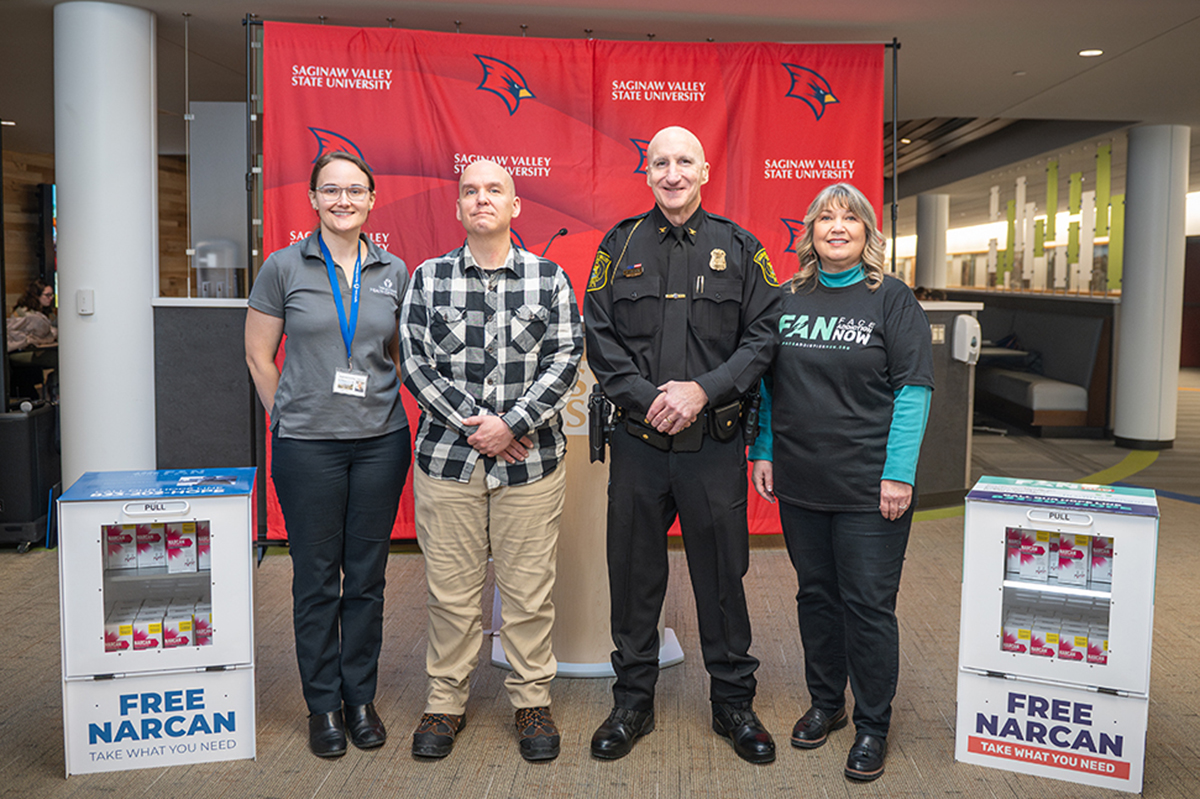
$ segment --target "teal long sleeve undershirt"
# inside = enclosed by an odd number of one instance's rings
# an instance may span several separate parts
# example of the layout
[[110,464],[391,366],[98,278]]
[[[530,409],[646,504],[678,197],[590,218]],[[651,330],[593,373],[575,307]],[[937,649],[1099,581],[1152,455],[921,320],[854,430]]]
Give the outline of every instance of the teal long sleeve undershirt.
[[895,392],[892,419],[889,429],[886,458],[882,479],[914,484],[920,450],[929,414],[932,390],[926,386],[905,385]]
[[[889,429],[886,458],[882,478],[913,485],[922,441],[928,419],[932,391],[929,387],[906,385],[895,391],[892,419]],[[768,376],[760,385],[762,399],[759,412],[759,432],[757,440],[748,453],[748,460],[773,460],[773,435],[771,426],[772,406],[772,385]],[[865,272],[860,264],[852,269],[833,274],[818,272],[822,285],[838,288],[848,286],[865,278]]]

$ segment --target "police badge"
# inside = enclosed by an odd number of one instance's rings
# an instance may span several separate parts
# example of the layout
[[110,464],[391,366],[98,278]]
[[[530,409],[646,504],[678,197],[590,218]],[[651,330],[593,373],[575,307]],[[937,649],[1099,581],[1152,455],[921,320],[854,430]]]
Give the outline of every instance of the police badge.
[[755,263],[759,265],[765,281],[769,286],[778,287],[779,283],[768,255],[765,249],[760,249],[755,255],[753,259]]
[[725,271],[727,267],[726,262],[726,252],[722,249],[716,248],[711,251],[710,262],[709,266],[714,271]]
[[609,268],[611,260],[608,254],[602,250],[598,250],[596,254],[586,290],[589,292],[603,288],[606,284],[608,280]]

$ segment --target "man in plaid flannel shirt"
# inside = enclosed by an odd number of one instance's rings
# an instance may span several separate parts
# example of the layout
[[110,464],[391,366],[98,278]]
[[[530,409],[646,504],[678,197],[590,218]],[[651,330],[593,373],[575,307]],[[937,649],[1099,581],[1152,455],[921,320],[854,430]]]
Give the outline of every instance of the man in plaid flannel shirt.
[[510,173],[493,161],[479,160],[461,174],[456,212],[467,233],[465,245],[416,268],[400,319],[404,381],[422,409],[415,445],[418,469],[414,470],[415,519],[419,544],[425,556],[428,591],[427,705],[413,738],[413,755],[428,758],[445,757],[464,725],[470,675],[477,662],[482,630],[481,597],[490,552],[502,603],[501,641],[512,670],[505,683],[515,710],[520,753],[529,761],[550,760],[559,754],[560,737],[550,714],[549,684],[557,672],[551,644],[557,536],[565,489],[565,444],[560,413],[576,381],[583,345],[578,306],[567,276],[558,265],[511,245],[510,222],[521,210]]

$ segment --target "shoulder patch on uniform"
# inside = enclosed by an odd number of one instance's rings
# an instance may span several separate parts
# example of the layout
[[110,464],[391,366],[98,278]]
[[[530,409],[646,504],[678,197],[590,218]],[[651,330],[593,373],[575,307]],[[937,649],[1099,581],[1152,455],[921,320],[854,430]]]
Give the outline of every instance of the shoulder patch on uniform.
[[611,259],[609,255],[602,250],[598,250],[596,254],[586,290],[588,292],[598,290],[602,288],[607,284]]
[[769,286],[778,287],[779,283],[774,271],[773,266],[767,253],[765,248],[760,248],[754,256],[753,260],[761,269],[764,279]]

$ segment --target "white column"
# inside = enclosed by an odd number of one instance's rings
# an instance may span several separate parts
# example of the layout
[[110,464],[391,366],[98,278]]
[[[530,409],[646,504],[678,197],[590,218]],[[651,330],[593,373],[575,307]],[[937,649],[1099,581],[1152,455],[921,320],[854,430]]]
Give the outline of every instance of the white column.
[[930,288],[945,288],[947,284],[946,243],[949,213],[949,194],[922,194],[917,196],[917,241],[915,263],[914,285]]
[[98,2],[67,2],[54,7],[55,134],[60,302],[60,367],[63,473],[64,489],[86,471],[152,469],[156,466],[152,292],[158,264],[157,202],[156,19],[152,13],[129,6]]
[[1114,435],[1117,446],[1139,449],[1171,448],[1175,438],[1185,250],[1185,220],[1189,165],[1190,127],[1162,125],[1132,128],[1129,133],[1127,166],[1124,261],[1116,371]]

